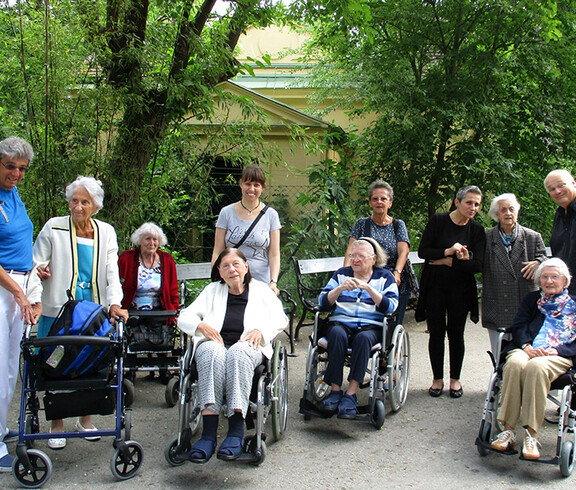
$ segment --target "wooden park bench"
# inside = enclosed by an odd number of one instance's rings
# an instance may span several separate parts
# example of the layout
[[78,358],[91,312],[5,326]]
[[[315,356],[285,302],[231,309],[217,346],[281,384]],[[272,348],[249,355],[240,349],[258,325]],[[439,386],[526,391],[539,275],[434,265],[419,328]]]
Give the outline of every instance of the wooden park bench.
[[[299,259],[293,258],[293,262],[296,276],[296,283],[298,294],[303,310],[295,330],[295,339],[298,339],[299,332],[304,323],[308,312],[314,312],[318,306],[318,297],[322,289],[334,272],[344,264],[344,256],[339,257],[331,257],[319,258]],[[409,253],[409,258],[413,265],[423,264],[425,260],[422,260],[415,251]]]
[[[203,262],[201,263],[190,263],[176,264],[177,277],[180,284],[180,295],[181,309],[185,307],[190,293],[188,286],[190,281],[205,281],[210,279],[212,267],[210,262]],[[294,355],[295,351],[294,340],[294,333],[293,329],[295,312],[297,305],[286,290],[280,290],[280,298],[284,306],[284,310],[289,319],[289,327],[288,332],[285,332],[289,339],[290,343],[290,355]]]

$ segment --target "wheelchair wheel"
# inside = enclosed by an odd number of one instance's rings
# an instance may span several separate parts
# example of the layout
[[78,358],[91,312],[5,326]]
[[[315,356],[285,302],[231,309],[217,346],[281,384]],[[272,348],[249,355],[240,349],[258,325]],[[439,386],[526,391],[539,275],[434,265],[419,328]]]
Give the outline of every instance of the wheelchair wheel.
[[168,407],[174,407],[178,403],[179,391],[179,377],[175,376],[170,378],[166,386],[165,393],[165,400]]
[[266,445],[264,440],[262,440],[260,449],[256,449],[253,454],[254,458],[251,462],[252,465],[257,466],[258,466],[263,463],[266,457],[267,450]]
[[135,441],[125,441],[126,450],[124,455],[120,446],[115,451],[110,462],[110,467],[113,475],[119,480],[126,480],[132,478],[139,470],[143,461],[143,450],[141,445]]
[[178,444],[178,437],[176,436],[169,442],[165,448],[164,453],[165,459],[170,465],[175,467],[183,465],[188,459],[176,451]]
[[325,354],[319,356],[316,351],[316,356],[312,363],[311,368],[310,377],[312,388],[312,395],[315,401],[319,402],[325,399],[330,394],[331,386],[324,382],[323,377],[327,367],[327,355]]
[[573,471],[575,461],[574,442],[566,440],[562,445],[559,457],[559,463],[560,469],[562,476],[567,477],[571,475]]
[[200,407],[198,386],[194,382],[190,388],[190,403],[191,409],[189,414],[189,418],[188,425],[190,429],[192,437],[200,431],[202,418]]
[[273,435],[278,442],[283,436],[287,426],[288,404],[288,376],[287,355],[285,347],[278,341],[275,347],[272,365],[272,378],[273,382],[272,389],[272,394],[273,398],[271,411]]
[[403,326],[399,325],[395,328],[392,339],[393,347],[389,355],[388,364],[388,374],[389,394],[392,410],[397,411],[404,405],[407,397],[409,383],[410,367],[410,344],[408,335]]
[[18,483],[20,485],[25,488],[39,488],[49,480],[52,472],[52,463],[49,457],[42,451],[34,449],[30,449],[26,451],[30,462],[30,470],[26,469],[24,465],[16,455],[12,467],[13,476]]
[[[479,430],[478,439],[481,443],[485,443],[490,444],[490,440],[492,429],[492,425],[485,420],[483,420]],[[490,450],[483,446],[479,444],[476,445],[479,455],[483,457],[488,455],[490,452]]]
[[386,416],[385,405],[383,400],[377,399],[374,406],[374,411],[371,415],[370,420],[373,426],[377,429],[381,429],[384,424]]
[[129,407],[133,404],[135,396],[135,388],[133,382],[123,377],[122,383],[123,397],[125,407]]

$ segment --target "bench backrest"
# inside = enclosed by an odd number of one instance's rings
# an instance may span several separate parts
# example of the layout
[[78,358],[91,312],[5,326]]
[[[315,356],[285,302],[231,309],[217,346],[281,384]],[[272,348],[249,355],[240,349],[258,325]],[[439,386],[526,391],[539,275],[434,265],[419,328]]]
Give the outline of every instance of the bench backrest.
[[190,280],[210,279],[211,275],[211,271],[212,267],[210,262],[203,262],[201,263],[190,263],[176,264],[177,277],[179,282]]
[[332,258],[306,259],[297,260],[298,271],[303,275],[308,274],[314,274],[328,272],[333,272],[343,266],[344,262],[344,257],[336,257]]

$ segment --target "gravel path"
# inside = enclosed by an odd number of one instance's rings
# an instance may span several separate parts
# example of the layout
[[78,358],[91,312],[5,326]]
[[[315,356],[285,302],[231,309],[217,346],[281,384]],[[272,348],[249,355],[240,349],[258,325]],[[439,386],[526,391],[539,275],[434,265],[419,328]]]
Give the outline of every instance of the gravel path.
[[[130,481],[116,482],[108,468],[113,451],[110,437],[94,443],[78,439],[70,440],[66,449],[56,452],[47,448],[41,440],[35,445],[51,457],[55,469],[45,488],[101,489],[112,486],[119,489],[164,488],[285,488],[328,489],[389,487],[394,488],[534,488],[544,484],[551,489],[574,488],[574,480],[562,478],[557,466],[520,461],[517,456],[504,457],[492,454],[482,459],[474,444],[482,411],[491,365],[486,351],[489,347],[488,334],[478,325],[468,324],[466,334],[467,351],[462,379],[465,395],[456,401],[445,395],[436,400],[427,395],[431,377],[427,354],[427,336],[424,325],[413,322],[413,313],[409,311],[407,326],[412,346],[410,389],[406,405],[396,414],[389,413],[382,430],[377,431],[368,423],[333,419],[304,421],[297,411],[303,385],[307,344],[306,338],[297,343],[298,357],[289,359],[289,423],[286,436],[280,443],[269,443],[266,461],[259,467],[219,461],[215,458],[204,465],[187,464],[174,468],[167,465],[163,455],[164,446],[177,433],[177,408],[167,408],[164,401],[164,385],[138,377],[132,415],[132,438],[144,446],[144,464],[138,475]],[[553,427],[547,427],[543,439],[543,455],[554,452],[555,432]],[[11,474],[0,475],[0,488],[17,488]],[[95,417],[95,423],[102,428],[113,424],[112,417]],[[10,420],[17,420],[18,394],[12,406]],[[308,335],[311,328],[303,328],[302,335]]]

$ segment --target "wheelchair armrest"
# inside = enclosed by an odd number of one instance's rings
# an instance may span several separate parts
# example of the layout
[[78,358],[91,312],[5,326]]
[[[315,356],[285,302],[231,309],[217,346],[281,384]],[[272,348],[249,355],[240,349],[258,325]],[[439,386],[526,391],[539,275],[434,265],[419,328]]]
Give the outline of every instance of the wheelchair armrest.
[[159,319],[170,318],[174,318],[178,316],[179,312],[176,310],[129,310],[129,318],[152,318]]

